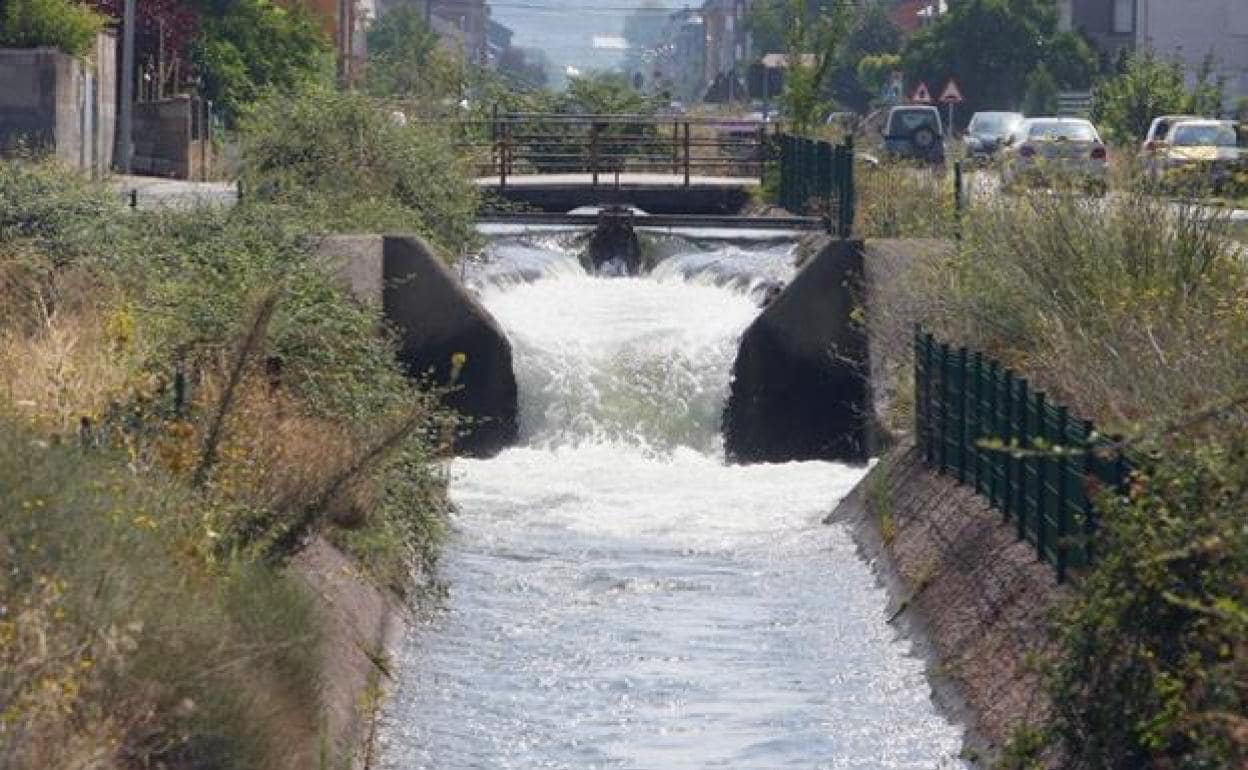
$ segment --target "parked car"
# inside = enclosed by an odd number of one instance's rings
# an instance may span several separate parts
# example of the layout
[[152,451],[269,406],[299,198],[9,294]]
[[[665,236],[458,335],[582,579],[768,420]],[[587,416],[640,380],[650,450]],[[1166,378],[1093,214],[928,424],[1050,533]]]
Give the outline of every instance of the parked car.
[[1186,180],[1211,183],[1216,187],[1227,181],[1242,164],[1244,156],[1239,146],[1239,138],[1235,123],[1225,120],[1195,119],[1179,121],[1173,124],[1164,145],[1154,152],[1154,165],[1156,172],[1172,181]]
[[1202,120],[1201,116],[1193,115],[1167,115],[1157,117],[1152,121],[1143,141],[1142,150],[1148,152],[1159,149],[1168,142],[1170,132],[1174,125],[1179,122],[1195,120]]
[[1024,119],[1005,141],[1001,174],[1003,185],[1010,186],[1024,182],[1050,183],[1065,180],[1080,183],[1098,192],[1105,191],[1109,152],[1092,122],[1075,118],[1044,117]]
[[1000,111],[987,111],[976,113],[972,116],[963,139],[968,159],[985,161],[993,158],[1004,141],[1024,118],[1021,113]]
[[916,105],[895,106],[889,110],[882,129],[885,153],[895,158],[914,160],[943,165],[945,161],[944,129],[939,110],[935,106]]

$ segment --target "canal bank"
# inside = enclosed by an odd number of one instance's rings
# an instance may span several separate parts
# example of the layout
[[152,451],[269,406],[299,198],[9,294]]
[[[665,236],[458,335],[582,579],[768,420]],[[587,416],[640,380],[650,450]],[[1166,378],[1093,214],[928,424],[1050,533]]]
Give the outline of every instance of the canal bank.
[[945,712],[966,727],[966,759],[990,768],[1015,730],[1040,723],[1048,707],[1037,665],[1049,654],[1048,617],[1069,590],[1056,582],[1052,568],[1038,560],[1033,549],[973,490],[928,470],[912,442],[912,391],[908,384],[913,323],[920,320],[906,284],[914,267],[947,256],[949,244],[936,240],[875,240],[864,246],[864,306],[869,349],[873,423],[880,431],[879,444],[887,448],[871,470],[824,520],[830,525],[849,527],[860,554],[870,563],[890,598],[889,622],[914,643],[926,662],[935,698]]

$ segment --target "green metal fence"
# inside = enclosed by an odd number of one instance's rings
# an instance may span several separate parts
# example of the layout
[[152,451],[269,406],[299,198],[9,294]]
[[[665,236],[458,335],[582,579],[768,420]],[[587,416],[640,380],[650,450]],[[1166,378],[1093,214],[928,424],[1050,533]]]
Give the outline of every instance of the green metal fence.
[[785,134],[778,137],[780,164],[779,205],[793,214],[822,214],[827,217],[829,231],[843,238],[851,238],[855,210],[854,155],[852,137],[839,144]]
[[1097,520],[1092,500],[1104,488],[1123,490],[1131,468],[1121,454],[1097,434],[1091,422],[1073,417],[1065,406],[1050,403],[1045,394],[994,360],[963,348],[954,349],[916,327],[914,344],[915,372],[916,440],[927,465],[975,489],[1016,528],[1018,538],[1033,544],[1040,559],[1054,565],[1059,582],[1066,580],[1069,571],[1092,563]]

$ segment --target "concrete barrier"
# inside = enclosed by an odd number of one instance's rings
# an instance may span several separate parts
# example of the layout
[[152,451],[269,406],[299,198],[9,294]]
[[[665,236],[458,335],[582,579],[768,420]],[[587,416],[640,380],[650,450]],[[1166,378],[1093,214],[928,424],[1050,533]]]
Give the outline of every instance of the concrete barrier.
[[[493,454],[515,441],[517,433],[517,391],[510,344],[495,320],[469,293],[447,267],[418,236],[367,236],[335,236],[322,241],[319,251],[331,259],[333,269],[360,299],[380,305],[385,319],[399,334],[399,359],[414,378],[428,377],[435,386],[452,388],[443,401],[464,418],[463,428],[454,448],[461,453],[479,456]],[[462,367],[452,364],[462,354]]]
[[778,294],[744,333],[733,370],[731,390],[724,417],[725,446],[729,459],[736,462],[777,462],[812,459],[860,462],[868,458],[871,419],[867,338],[864,326],[856,318],[861,318],[859,290],[863,271],[863,243],[828,239],[816,247],[814,255],[786,288]]
[[97,175],[105,174],[112,164],[116,99],[115,40],[111,33],[100,33],[90,58],[78,59],[51,48],[21,49],[0,49],[0,155],[19,149],[45,152],[61,162]]

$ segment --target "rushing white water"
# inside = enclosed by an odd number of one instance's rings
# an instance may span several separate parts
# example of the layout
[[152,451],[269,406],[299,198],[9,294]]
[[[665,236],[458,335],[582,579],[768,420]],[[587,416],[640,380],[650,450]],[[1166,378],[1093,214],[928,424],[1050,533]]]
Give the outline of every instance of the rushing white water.
[[445,609],[415,632],[400,654],[401,679],[384,713],[381,767],[397,770],[481,768],[624,768],[638,770],[813,768],[911,769],[958,768],[962,732],[935,712],[921,663],[885,621],[885,597],[843,528],[819,522],[861,476],[862,469],[817,462],[729,467],[723,461],[718,429],[737,337],[758,311],[730,262],[763,277],[785,271],[785,249],[691,248],[643,279],[590,278],[554,241],[542,247],[509,245],[499,254],[547,277],[519,284],[492,273],[481,294],[512,339],[521,396],[522,444],[490,460],[456,460],[451,491],[459,510],[442,568],[450,589]]

